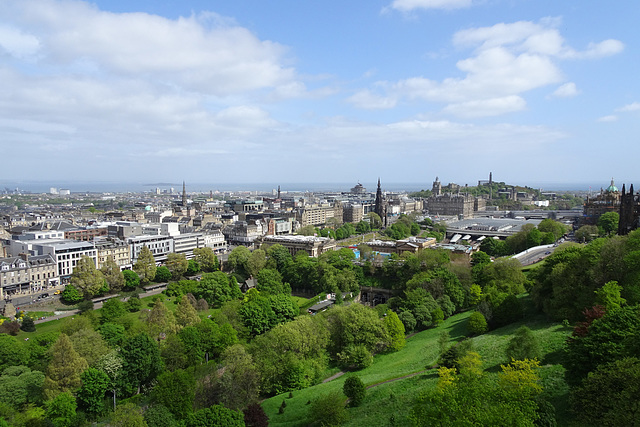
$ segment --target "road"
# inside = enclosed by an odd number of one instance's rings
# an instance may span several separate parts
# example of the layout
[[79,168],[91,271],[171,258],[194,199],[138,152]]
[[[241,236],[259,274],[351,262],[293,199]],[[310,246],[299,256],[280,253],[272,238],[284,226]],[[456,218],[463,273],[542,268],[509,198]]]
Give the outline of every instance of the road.
[[518,258],[522,265],[525,266],[532,264],[541,260],[553,252],[557,247],[538,247],[536,248],[532,248],[528,250],[528,252],[521,255]]
[[[35,320],[34,323],[36,324],[43,323],[49,321],[71,316],[78,314],[79,310],[68,310],[70,311],[59,312],[54,316],[43,319]],[[165,289],[161,288],[145,292],[139,294],[140,298],[146,297],[154,295],[159,294]],[[40,309],[37,311],[55,311],[50,307],[37,307]],[[103,303],[94,303],[94,309],[98,309],[102,307]]]

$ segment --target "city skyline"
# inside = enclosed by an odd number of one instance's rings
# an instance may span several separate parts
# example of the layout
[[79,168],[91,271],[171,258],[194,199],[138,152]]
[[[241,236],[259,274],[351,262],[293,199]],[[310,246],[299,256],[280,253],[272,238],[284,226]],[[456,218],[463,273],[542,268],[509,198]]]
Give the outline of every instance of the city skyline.
[[153,182],[236,183],[369,183],[380,175],[385,183],[423,183],[426,190],[437,174],[442,182],[474,185],[492,170],[496,180],[520,184],[570,183],[606,184],[612,174],[620,184],[634,182],[640,109],[640,93],[635,73],[640,55],[635,25],[640,11],[633,2],[473,0],[401,0],[341,2],[204,2],[106,1],[0,0],[0,135],[4,160],[0,182],[115,182]]

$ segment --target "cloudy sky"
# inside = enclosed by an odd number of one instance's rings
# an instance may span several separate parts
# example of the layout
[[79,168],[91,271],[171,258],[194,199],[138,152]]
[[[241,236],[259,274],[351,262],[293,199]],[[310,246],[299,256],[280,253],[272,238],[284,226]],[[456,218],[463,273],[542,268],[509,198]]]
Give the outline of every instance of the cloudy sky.
[[636,0],[601,1],[597,0],[277,0],[198,1],[140,0],[115,1],[0,0],[0,181],[71,181],[243,183],[278,182],[298,183],[375,181],[428,183],[439,175],[441,181],[474,184],[492,171],[495,179],[511,183],[580,182],[608,184],[610,178],[639,185],[640,70],[640,7]]

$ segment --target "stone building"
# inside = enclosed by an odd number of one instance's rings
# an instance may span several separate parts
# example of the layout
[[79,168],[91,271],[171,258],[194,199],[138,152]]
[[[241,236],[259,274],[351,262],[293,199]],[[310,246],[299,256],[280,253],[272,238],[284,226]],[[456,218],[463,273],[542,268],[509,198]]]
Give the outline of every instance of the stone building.
[[306,236],[298,235],[292,235],[288,236],[264,236],[255,243],[259,243],[261,249],[265,250],[272,245],[279,244],[286,248],[293,256],[300,251],[305,251],[309,256],[316,257],[327,251],[332,251],[336,249],[336,243],[333,239],[325,237]]
[[427,207],[430,215],[453,216],[461,216],[464,218],[472,218],[475,211],[484,210],[486,203],[485,199],[480,199],[468,194],[459,194],[445,193],[438,196],[432,196],[427,199]]
[[618,230],[618,235],[625,235],[640,227],[640,194],[634,193],[633,183],[630,185],[629,192],[626,192],[624,183],[620,197],[619,225]]
[[619,212],[620,208],[621,196],[619,189],[615,185],[613,177],[611,180],[610,186],[605,189],[601,189],[600,193],[593,197],[588,196],[583,209],[583,222],[586,224],[596,224],[601,215],[607,212]]
[[11,295],[21,293],[32,293],[47,289],[51,287],[59,284],[56,263],[51,255],[31,256],[24,253],[16,257],[0,258],[0,299],[9,299]]

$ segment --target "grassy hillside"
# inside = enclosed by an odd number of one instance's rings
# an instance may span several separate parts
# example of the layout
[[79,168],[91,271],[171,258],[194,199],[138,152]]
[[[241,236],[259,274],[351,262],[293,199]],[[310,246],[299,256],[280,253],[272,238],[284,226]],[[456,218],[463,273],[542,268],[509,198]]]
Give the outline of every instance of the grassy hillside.
[[[470,311],[450,317],[440,327],[421,332],[407,339],[406,347],[396,353],[376,356],[372,366],[357,373],[368,387],[367,398],[360,407],[348,409],[350,420],[346,425],[355,426],[366,425],[387,426],[409,424],[407,417],[416,397],[421,391],[435,386],[437,382],[436,370],[426,370],[426,366],[434,365],[438,356],[438,337],[444,329],[449,332],[452,342],[463,338],[466,334],[466,324]],[[474,346],[483,359],[485,371],[490,375],[496,375],[500,370],[500,364],[506,363],[504,352],[512,334],[522,325],[527,325],[539,339],[545,355],[540,372],[543,384],[557,410],[559,425],[567,425],[567,388],[563,378],[563,368],[558,365],[559,352],[571,330],[559,324],[550,322],[542,315],[533,315],[525,320],[474,338]],[[270,425],[288,427],[307,426],[308,402],[331,391],[342,390],[344,376],[330,382],[293,392],[293,398],[288,399],[288,393],[265,400],[262,405],[268,416]],[[284,399],[287,404],[284,414],[278,414],[278,409]],[[385,382],[397,378],[402,378],[395,381]]]

